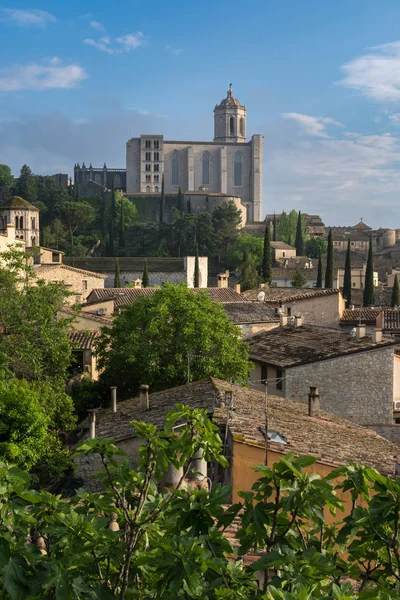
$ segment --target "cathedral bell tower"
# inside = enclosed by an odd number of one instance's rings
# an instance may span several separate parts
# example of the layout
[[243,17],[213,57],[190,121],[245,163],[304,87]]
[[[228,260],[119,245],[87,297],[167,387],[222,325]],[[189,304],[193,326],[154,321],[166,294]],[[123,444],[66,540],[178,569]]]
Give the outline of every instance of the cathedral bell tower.
[[234,97],[232,89],[232,84],[230,84],[227,96],[220,104],[215,106],[214,113],[214,142],[221,143],[246,143],[246,107],[240,104],[239,100]]

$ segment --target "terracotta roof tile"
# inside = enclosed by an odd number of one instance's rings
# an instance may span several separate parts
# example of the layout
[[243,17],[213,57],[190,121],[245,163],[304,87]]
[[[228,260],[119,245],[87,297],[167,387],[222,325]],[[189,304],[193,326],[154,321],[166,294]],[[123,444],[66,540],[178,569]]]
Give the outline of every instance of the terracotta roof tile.
[[271,287],[258,288],[241,293],[244,299],[252,301],[257,301],[258,294],[261,292],[265,292],[265,302],[292,301],[330,295],[339,293],[339,290],[335,289],[320,289],[288,288],[269,286]]
[[235,302],[233,303],[224,303],[223,307],[229,318],[233,323],[238,325],[243,324],[267,323],[270,322],[279,322],[279,318],[276,314],[274,310],[262,303],[244,302]]
[[[144,296],[151,297],[158,288],[103,288],[101,289],[94,289],[88,296],[86,304],[89,305],[100,301],[113,299],[116,307],[132,303],[139,298]],[[217,288],[190,288],[195,293],[206,292],[213,301],[223,303],[230,303],[234,302],[243,303],[244,301],[243,296],[231,288]]]
[[356,308],[352,310],[350,309],[345,309],[340,320],[341,323],[356,324],[361,320],[362,323],[366,323],[375,324],[377,318],[381,311],[380,309],[364,308]]
[[96,332],[78,331],[68,332],[68,338],[71,345],[75,350],[88,350],[92,349],[94,341],[96,340],[97,334]]
[[367,336],[359,340],[346,331],[310,325],[304,325],[297,327],[288,325],[267,331],[260,332],[247,339],[249,346],[251,359],[283,368],[287,368],[373,349],[387,347],[394,345],[396,341],[384,339],[377,344],[373,343],[371,337]]
[[53,265],[42,265],[34,266],[34,270],[38,273],[39,277],[41,273],[52,271],[50,270],[61,269],[76,273],[80,273],[87,276],[94,277],[104,280],[107,276],[103,274],[76,268],[65,264],[55,264]]

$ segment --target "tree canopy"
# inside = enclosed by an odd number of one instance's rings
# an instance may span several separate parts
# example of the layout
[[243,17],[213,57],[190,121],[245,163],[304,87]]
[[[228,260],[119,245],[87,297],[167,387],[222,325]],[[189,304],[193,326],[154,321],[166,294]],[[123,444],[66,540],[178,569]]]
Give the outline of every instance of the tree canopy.
[[249,369],[248,351],[247,344],[241,341],[240,330],[230,322],[221,305],[212,301],[205,291],[195,292],[187,288],[185,284],[175,285],[167,283],[148,297],[142,297],[123,309],[114,319],[111,327],[103,330],[98,346],[99,368],[104,369],[100,378],[108,385],[118,385],[126,395],[137,393],[140,384],[146,384],[157,390],[164,389],[185,383],[188,379],[195,380],[210,376],[228,379],[247,380]]

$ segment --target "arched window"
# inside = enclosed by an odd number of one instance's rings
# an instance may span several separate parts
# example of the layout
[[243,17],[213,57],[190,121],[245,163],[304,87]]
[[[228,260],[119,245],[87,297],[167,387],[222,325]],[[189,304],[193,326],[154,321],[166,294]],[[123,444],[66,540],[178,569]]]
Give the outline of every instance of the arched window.
[[23,229],[23,218],[21,215],[20,220],[20,229]]
[[229,124],[229,135],[234,136],[235,134],[235,126],[234,117],[230,117]]
[[244,120],[243,116],[240,120],[240,134],[243,138],[244,136]]
[[32,247],[36,245],[36,237],[33,236],[31,239],[31,245]]
[[202,184],[205,185],[209,185],[209,172],[210,154],[208,151],[204,151],[202,157]]
[[235,153],[234,164],[234,186],[242,186],[242,179],[243,161],[243,157],[242,152],[238,151]]
[[159,187],[157,186],[155,186],[155,192],[158,193],[159,191]]
[[19,218],[17,215],[15,218],[15,228],[18,229],[19,229]]
[[179,157],[178,152],[176,149],[173,153],[172,157],[171,172],[171,181],[172,185],[179,185]]
[[31,219],[31,227],[34,231],[35,227],[36,229],[35,224],[35,219],[33,216]]
[[150,192],[150,186],[146,186],[146,192]]

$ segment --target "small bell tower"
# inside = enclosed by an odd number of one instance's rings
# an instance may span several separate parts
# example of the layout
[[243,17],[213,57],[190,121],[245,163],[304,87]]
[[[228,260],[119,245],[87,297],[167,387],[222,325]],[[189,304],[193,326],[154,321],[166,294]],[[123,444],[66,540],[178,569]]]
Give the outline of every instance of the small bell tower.
[[239,100],[234,97],[231,83],[227,92],[227,97],[222,100],[220,104],[215,106],[214,113],[214,142],[225,143],[233,142],[236,143],[246,143],[246,107],[240,104]]

